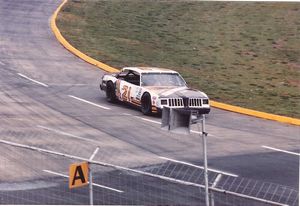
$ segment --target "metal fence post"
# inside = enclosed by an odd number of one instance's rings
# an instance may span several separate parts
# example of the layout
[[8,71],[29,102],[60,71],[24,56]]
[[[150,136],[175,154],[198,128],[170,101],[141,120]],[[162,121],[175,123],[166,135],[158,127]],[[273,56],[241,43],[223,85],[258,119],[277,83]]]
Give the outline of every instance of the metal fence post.
[[89,167],[89,191],[90,201],[90,205],[93,205],[93,181],[92,177],[93,178],[92,176],[91,163],[88,163]]
[[205,131],[205,116],[206,115],[202,114],[202,133],[203,145],[203,149],[204,165],[204,170],[205,186],[205,198],[206,206],[209,206],[209,196],[208,181],[208,177],[207,160],[207,145],[206,141],[207,133]]
[[92,165],[91,162],[92,161],[99,150],[100,147],[98,145],[97,147],[89,159],[89,163],[88,161],[89,165],[89,191],[90,201],[90,205],[93,205],[93,180],[91,165]]

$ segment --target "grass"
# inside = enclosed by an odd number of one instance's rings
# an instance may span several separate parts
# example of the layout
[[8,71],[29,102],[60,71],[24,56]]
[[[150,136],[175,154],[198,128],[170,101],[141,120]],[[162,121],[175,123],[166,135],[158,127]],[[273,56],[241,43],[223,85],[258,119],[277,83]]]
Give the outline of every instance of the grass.
[[152,66],[169,68],[179,71],[190,85],[207,93],[211,99],[235,105],[286,116],[300,118],[300,3],[274,2],[216,2],[139,0],[125,1],[121,0],[105,1],[70,0],[58,16],[58,27],[69,42],[81,51],[98,60],[118,68],[126,66]]

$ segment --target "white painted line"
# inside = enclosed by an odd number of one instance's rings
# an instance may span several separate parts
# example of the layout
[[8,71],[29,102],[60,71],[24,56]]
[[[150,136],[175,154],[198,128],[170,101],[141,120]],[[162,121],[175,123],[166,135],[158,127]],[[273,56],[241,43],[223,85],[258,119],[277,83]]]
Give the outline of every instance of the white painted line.
[[131,116],[133,116],[131,114],[127,113],[122,113],[122,115]]
[[68,133],[64,132],[54,129],[39,125],[36,126],[45,130],[53,132],[59,134],[74,138],[90,142],[95,143],[100,143],[97,141],[93,140],[86,138],[85,138],[78,136]]
[[[93,183],[93,187],[94,186],[106,189],[120,193],[123,193],[124,191],[119,190],[109,187],[106,186]],[[43,170],[44,172],[52,174],[63,177],[68,178],[70,177],[67,175],[66,175],[59,173],[48,170]]]
[[[200,134],[201,134],[203,133],[198,131],[192,130],[191,129],[191,133]],[[208,132],[208,136],[216,137],[218,136],[213,135],[209,133]]]
[[43,170],[44,172],[52,174],[63,177],[68,178],[70,177],[67,175],[66,175],[59,173],[48,170]]
[[[185,162],[176,160],[170,158],[162,157],[161,156],[158,158],[162,159],[167,160],[169,161],[178,163],[190,166],[201,169],[204,169],[204,167],[200,166]],[[238,177],[238,175],[226,172],[219,170],[208,168],[208,171],[214,172],[225,175],[234,177]]]
[[97,147],[89,159],[89,161],[92,161],[99,150],[99,147]]
[[53,83],[55,84],[51,84],[49,85],[58,86],[86,86],[89,84],[78,84],[64,83],[55,83],[57,84]]
[[110,110],[110,108],[97,104],[94,103],[80,98],[72,95],[67,95],[70,97],[75,99],[86,103],[92,105],[106,110]]
[[0,64],[4,66],[6,64],[0,61]]
[[300,153],[297,153],[284,150],[276,148],[263,145],[262,146],[262,147],[268,149],[276,151],[285,153],[295,155],[300,156]]
[[191,133],[200,134],[202,134],[202,132],[196,131],[195,130],[191,130]]
[[30,78],[23,74],[19,73],[17,73],[18,75],[22,77],[35,83],[41,85],[45,87],[48,87],[48,85],[38,81]]
[[161,122],[156,121],[145,118],[137,116],[135,116],[136,118],[149,122],[157,124],[161,124]]

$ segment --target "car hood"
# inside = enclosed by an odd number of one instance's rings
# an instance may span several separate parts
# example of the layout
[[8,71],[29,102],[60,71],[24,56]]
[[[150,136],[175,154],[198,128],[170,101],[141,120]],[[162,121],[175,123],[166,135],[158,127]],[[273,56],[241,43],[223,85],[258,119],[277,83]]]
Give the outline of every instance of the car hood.
[[150,93],[154,93],[157,95],[162,98],[165,97],[171,98],[186,97],[193,98],[191,97],[198,98],[208,98],[206,94],[200,91],[189,88],[185,86],[183,87],[163,87],[151,86],[145,88],[152,92]]

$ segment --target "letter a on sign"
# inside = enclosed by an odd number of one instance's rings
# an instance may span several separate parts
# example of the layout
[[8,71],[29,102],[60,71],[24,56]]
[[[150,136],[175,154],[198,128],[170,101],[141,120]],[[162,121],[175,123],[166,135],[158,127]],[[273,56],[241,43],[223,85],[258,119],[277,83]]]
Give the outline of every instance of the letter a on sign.
[[88,184],[88,164],[87,162],[83,162],[81,163],[71,164],[69,170],[69,187],[70,189],[83,186]]

